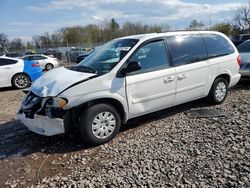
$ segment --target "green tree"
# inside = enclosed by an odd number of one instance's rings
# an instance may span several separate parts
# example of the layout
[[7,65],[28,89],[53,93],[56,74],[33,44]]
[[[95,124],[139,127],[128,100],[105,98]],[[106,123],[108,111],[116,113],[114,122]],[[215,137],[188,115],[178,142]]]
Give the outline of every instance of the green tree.
[[112,38],[113,40],[113,38],[117,38],[119,35],[119,30],[120,26],[119,25],[117,21],[116,23],[116,21],[113,17],[110,22],[110,30]]
[[224,34],[229,36],[230,35],[232,34],[233,28],[229,23],[217,23],[219,24],[215,24],[211,29],[212,30],[218,31],[224,33]]

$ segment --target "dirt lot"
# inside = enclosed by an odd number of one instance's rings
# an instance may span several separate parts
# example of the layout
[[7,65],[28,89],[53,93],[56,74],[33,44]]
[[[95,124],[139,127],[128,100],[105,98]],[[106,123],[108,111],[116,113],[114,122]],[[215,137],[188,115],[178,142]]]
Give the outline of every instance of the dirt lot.
[[[120,134],[111,142],[94,148],[89,148],[84,145],[77,134],[46,137],[35,134],[26,129],[15,117],[15,113],[24,94],[20,91],[5,89],[0,90],[0,175],[0,187],[69,187],[124,187],[170,187],[174,186],[181,187],[250,187],[250,82],[243,82],[231,90],[227,99],[222,105],[211,106],[203,100],[200,100],[175,107],[132,120],[122,129]],[[198,108],[213,109],[221,109],[226,113],[226,117],[219,117],[191,119],[184,113],[189,110]]]

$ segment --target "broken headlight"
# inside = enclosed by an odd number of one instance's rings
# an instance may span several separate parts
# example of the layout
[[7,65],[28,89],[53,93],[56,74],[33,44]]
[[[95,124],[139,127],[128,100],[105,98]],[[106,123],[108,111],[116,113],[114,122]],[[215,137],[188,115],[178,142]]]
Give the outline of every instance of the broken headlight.
[[58,108],[63,108],[68,102],[68,100],[63,98],[57,97],[51,97],[53,98],[49,98],[47,101],[47,107]]

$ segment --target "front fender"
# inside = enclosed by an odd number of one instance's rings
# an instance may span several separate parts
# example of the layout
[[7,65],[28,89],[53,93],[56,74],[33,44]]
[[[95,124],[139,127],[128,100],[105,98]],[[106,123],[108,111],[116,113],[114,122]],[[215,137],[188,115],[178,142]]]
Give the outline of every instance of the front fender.
[[124,111],[124,120],[127,121],[128,119],[128,107],[125,95],[124,97],[118,93],[111,93],[107,91],[98,91],[100,92],[96,92],[84,95],[80,97],[79,96],[68,98],[69,102],[68,103],[64,108],[64,110],[67,110],[75,107],[88,102],[91,101],[101,99],[113,99],[119,101],[123,107]]

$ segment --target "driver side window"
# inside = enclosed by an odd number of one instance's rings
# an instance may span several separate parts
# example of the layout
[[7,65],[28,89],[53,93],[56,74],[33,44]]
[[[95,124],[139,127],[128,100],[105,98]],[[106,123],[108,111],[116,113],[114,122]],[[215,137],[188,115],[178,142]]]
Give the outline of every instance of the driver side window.
[[130,62],[139,62],[141,65],[141,69],[132,73],[133,74],[137,74],[142,73],[149,72],[166,68],[170,67],[169,59],[168,54],[166,50],[166,46],[164,41],[162,40],[158,41],[154,41],[146,44],[139,48],[132,56],[129,61]]

